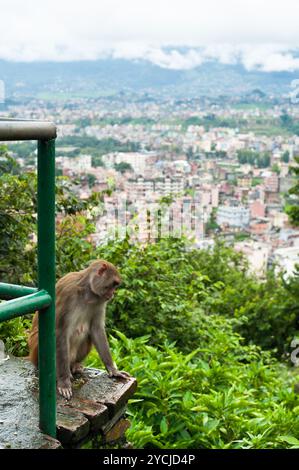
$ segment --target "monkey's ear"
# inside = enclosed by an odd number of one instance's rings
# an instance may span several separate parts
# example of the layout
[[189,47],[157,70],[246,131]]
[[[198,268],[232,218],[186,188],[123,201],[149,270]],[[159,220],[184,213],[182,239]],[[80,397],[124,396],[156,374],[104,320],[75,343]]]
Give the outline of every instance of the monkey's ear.
[[108,267],[107,263],[104,262],[100,268],[98,269],[97,273],[98,275],[102,275],[107,269]]

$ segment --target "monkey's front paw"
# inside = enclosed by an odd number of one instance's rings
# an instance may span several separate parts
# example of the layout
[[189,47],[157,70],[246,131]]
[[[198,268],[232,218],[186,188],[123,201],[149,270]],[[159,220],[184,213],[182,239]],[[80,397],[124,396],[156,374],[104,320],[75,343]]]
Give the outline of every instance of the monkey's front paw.
[[64,397],[65,399],[70,400],[72,397],[72,389],[70,380],[60,380],[62,381],[58,381],[57,388],[58,391],[60,395]]
[[113,367],[113,369],[109,369],[108,372],[109,377],[117,377],[125,379],[130,378],[131,376],[130,374],[124,371],[119,371],[118,369],[114,369]]

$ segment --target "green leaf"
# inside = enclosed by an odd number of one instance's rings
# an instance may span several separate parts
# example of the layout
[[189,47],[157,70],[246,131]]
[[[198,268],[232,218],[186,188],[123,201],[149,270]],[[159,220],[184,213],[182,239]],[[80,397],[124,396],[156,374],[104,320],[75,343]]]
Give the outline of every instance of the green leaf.
[[293,436],[283,435],[285,436],[279,436],[279,439],[292,445],[294,449],[295,448],[299,448],[299,440]]
[[166,434],[168,430],[168,426],[167,421],[165,417],[163,417],[160,422],[160,430],[162,434]]

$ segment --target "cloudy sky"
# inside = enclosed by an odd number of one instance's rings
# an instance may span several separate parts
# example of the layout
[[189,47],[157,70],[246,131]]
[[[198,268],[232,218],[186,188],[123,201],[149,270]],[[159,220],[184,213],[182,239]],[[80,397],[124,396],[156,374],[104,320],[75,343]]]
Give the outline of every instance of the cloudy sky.
[[224,63],[242,62],[247,69],[258,69],[266,71],[299,70],[299,0],[120,0],[0,0],[1,13],[0,44],[0,59],[29,61],[42,60],[53,60],[57,61],[86,59],[91,60],[108,57],[136,59],[145,58],[163,67],[178,69],[187,69],[199,65],[207,60],[216,59]]

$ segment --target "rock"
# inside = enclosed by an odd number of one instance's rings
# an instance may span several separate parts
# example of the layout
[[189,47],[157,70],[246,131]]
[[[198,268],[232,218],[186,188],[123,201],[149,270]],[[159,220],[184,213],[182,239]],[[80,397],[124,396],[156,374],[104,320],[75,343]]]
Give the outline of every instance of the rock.
[[129,421],[124,418],[125,408],[128,400],[136,390],[137,384],[135,378],[121,379],[111,379],[106,372],[90,368],[85,369],[82,377],[73,383],[73,398],[69,401],[58,396],[57,403],[57,440],[45,435],[39,430],[38,379],[35,368],[28,360],[11,358],[0,365],[0,448],[29,448],[55,448],[76,446],[100,433],[105,442],[112,442],[122,437],[129,426]]

